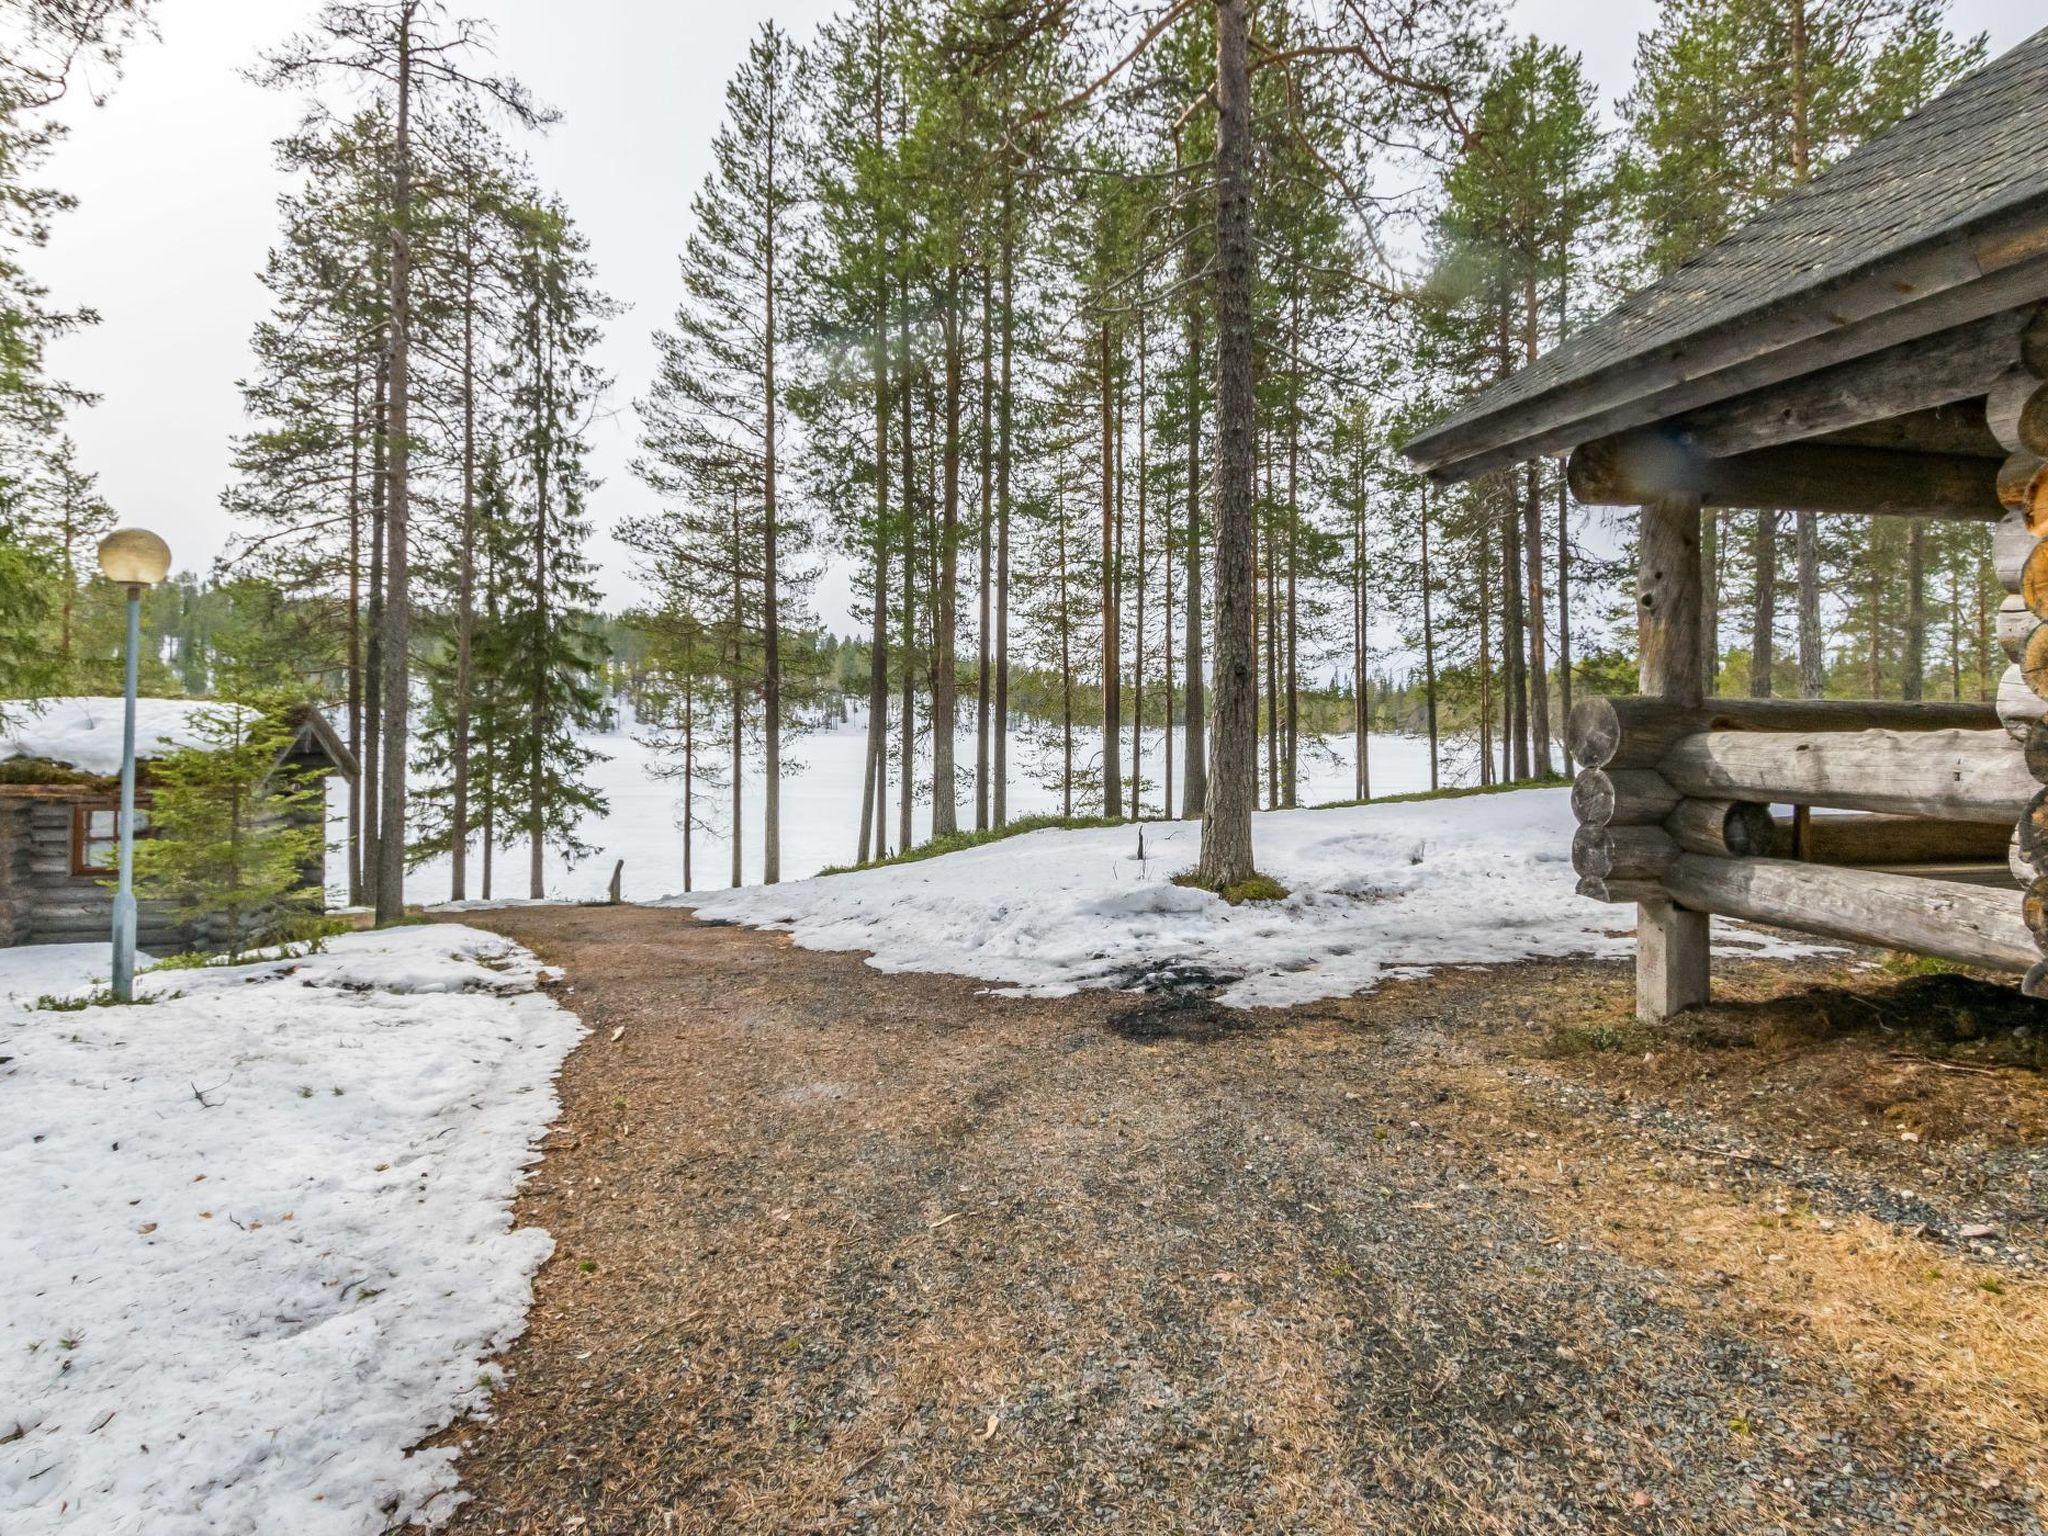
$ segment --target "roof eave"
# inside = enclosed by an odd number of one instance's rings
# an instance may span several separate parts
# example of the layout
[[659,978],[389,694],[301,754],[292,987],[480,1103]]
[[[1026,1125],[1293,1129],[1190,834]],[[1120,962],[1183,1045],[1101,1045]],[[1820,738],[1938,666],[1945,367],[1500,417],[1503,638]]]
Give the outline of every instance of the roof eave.
[[[1491,411],[1484,409],[1488,388],[1453,417],[1399,445],[1402,454],[1439,481],[1463,480],[1534,457],[1562,452],[1588,439],[1652,423],[1817,368],[2011,307],[2015,287],[2048,299],[2048,188],[2036,188],[1976,218],[1945,228],[1829,281],[1805,289]],[[1832,338],[1845,342],[1822,359],[1818,346]]]

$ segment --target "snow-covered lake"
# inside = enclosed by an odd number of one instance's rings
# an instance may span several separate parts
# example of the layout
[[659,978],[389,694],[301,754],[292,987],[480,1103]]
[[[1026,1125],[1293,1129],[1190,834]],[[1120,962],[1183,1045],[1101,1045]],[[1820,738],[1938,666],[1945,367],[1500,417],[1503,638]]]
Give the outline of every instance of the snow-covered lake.
[[[585,819],[579,835],[598,851],[572,868],[551,850],[546,864],[546,893],[549,898],[592,899],[604,896],[615,860],[625,859],[621,890],[627,900],[649,900],[683,890],[679,785],[655,775],[653,754],[636,739],[637,728],[625,725],[587,740],[603,758],[593,766],[591,779],[610,805],[605,816]],[[866,734],[865,711],[857,711],[850,721],[807,733],[785,747],[782,804],[782,876],[800,879],[828,866],[854,862]],[[1428,744],[1424,738],[1374,736],[1367,751],[1376,796],[1429,789]],[[1350,797],[1354,780],[1349,736],[1318,746],[1303,742],[1300,800],[1307,806]],[[694,890],[730,886],[730,842],[724,831],[727,791],[699,789],[699,818],[714,824],[696,834],[693,850]],[[1059,792],[1041,782],[1030,748],[1013,734],[1009,808],[1012,818],[1059,811]],[[757,767],[744,779],[743,871],[748,884],[761,880],[762,778]],[[428,862],[407,878],[407,898],[420,903],[446,901],[450,889],[446,858]],[[528,895],[524,845],[500,854],[494,896],[519,898]],[[972,774],[975,744],[971,729],[960,736],[960,825],[973,826]],[[1157,815],[1164,758],[1163,732],[1148,732],[1144,763],[1152,812]],[[932,808],[927,800],[913,808],[918,839],[929,836]],[[469,895],[480,896],[478,865],[472,854]],[[335,839],[346,837],[345,815],[331,820]],[[894,847],[894,788],[892,784],[890,843]],[[928,759],[920,759],[919,777],[929,779]],[[1094,742],[1084,734],[1079,750],[1090,752]],[[343,867],[337,854],[330,857],[330,872]],[[1076,812],[1090,814],[1097,807],[1082,803]],[[1447,771],[1446,787],[1462,781]],[[342,805],[336,779],[333,805]]]

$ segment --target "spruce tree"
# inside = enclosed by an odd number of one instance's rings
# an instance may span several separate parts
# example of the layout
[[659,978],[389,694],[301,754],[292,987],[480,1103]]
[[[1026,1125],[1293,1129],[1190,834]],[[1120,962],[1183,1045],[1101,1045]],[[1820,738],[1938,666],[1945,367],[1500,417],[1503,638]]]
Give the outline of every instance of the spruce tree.
[[163,902],[234,960],[247,950],[291,938],[325,895],[308,880],[324,839],[324,788],[319,778],[279,762],[295,732],[290,703],[278,697],[257,697],[200,712],[193,723],[199,743],[151,760],[150,837],[136,844],[135,883],[138,898]]

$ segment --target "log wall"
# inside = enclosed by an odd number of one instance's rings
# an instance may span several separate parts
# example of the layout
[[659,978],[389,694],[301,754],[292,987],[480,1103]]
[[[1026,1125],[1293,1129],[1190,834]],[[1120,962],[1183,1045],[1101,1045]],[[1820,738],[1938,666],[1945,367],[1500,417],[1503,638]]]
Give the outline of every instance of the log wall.
[[1999,613],[1998,636],[2010,663],[1998,688],[1997,707],[2002,726],[2017,744],[2032,794],[2016,815],[2010,855],[2013,873],[2024,885],[2020,905],[2022,925],[2036,945],[2036,962],[2023,985],[2030,996],[2048,996],[2048,881],[2048,765],[2048,388],[2048,361],[2037,347],[2022,347],[2020,359],[1993,382],[1986,400],[1986,424],[2008,455],[1997,476],[1997,492],[2004,513],[1994,536],[1994,567],[2008,594]]

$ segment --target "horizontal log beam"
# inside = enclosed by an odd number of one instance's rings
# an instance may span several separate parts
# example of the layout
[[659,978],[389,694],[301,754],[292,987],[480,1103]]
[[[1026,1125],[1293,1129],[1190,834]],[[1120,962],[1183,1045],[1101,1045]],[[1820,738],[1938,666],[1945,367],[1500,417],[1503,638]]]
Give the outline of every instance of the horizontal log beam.
[[1665,829],[1678,846],[1688,852],[1734,857],[1771,856],[1777,848],[1776,826],[1766,806],[1749,802],[1721,800],[1683,799],[1665,821]]
[[[2003,822],[1952,820],[1928,817],[1847,813],[1811,815],[1807,818],[1805,860],[1821,864],[1850,865],[1968,862],[1995,862],[2007,859],[2015,828]],[[1776,817],[1776,846],[1780,856],[1794,856],[1794,818]]]
[[1664,754],[1658,769],[1679,792],[1695,798],[1719,798],[2012,824],[2025,814],[2039,788],[2017,743],[2002,730],[1911,732],[1871,730],[1803,735],[1715,730],[1684,738]]
[[1635,506],[1664,495],[1697,494],[1703,505],[1995,520],[2001,513],[1998,460],[1815,443],[1779,446],[1725,458],[1698,455],[1664,433],[1643,432],[1595,440],[1573,450],[1566,469],[1572,495],[1586,505]]
[[1571,851],[1574,871],[1581,877],[1617,882],[1655,880],[1680,852],[1677,843],[1663,829],[1653,826],[1582,826],[1576,830]]
[[1668,905],[1668,898],[1661,884],[1655,881],[1620,881],[1588,876],[1579,878],[1576,888],[1577,894],[1598,901],[1619,904],[1659,903]]
[[1986,969],[2026,974],[2040,961],[2040,951],[2025,922],[2017,893],[1955,882],[1773,859],[1720,859],[1684,853],[1667,870],[1662,881],[1673,900],[1689,908],[1743,921],[1782,927],[1844,941],[1935,956]]
[[1673,742],[1704,731],[1735,730],[1781,733],[1845,732],[1878,729],[1907,732],[1999,729],[2000,719],[1992,705],[1963,701],[1830,700],[1709,698],[1697,708],[1650,696],[1588,696],[1576,701],[1566,723],[1566,742],[1574,761],[1586,768],[1622,769],[1653,768]]
[[2019,356],[2019,335],[2031,312],[2023,309],[2002,312],[1934,336],[1888,348],[1701,409],[1675,423],[1682,440],[1707,456],[1724,457],[1879,421],[1923,409],[1984,395]]

